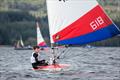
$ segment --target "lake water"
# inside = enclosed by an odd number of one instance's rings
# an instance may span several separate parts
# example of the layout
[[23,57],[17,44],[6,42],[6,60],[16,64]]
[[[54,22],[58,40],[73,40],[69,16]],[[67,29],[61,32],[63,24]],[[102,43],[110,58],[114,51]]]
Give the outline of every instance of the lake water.
[[[10,47],[0,47],[0,80],[120,80],[120,47],[96,47],[90,48],[74,47],[70,47],[66,49],[64,48],[62,48],[58,51],[62,52],[64,51],[59,60],[60,63],[64,63],[72,65],[70,66],[66,69],[56,72],[46,71],[36,71],[32,70],[32,65],[31,67],[30,59],[32,52],[32,50],[14,50],[14,48]],[[42,57],[47,59],[48,56],[45,57],[44,54],[47,55],[51,54],[47,50],[45,51],[41,51],[44,57]]]

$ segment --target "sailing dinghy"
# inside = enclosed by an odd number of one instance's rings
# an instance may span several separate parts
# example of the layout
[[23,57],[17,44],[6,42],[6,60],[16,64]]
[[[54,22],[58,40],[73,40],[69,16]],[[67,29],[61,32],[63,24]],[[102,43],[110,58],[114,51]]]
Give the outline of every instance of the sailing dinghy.
[[45,42],[41,32],[40,29],[39,23],[37,21],[36,23],[37,29],[36,27],[37,31],[37,45],[41,47],[41,51],[42,50],[46,47],[47,47],[46,42]]
[[59,65],[56,60],[54,44],[65,45],[80,45],[89,43],[102,40],[109,38],[110,38],[119,34],[120,34],[120,30],[118,28],[106,14],[102,8],[98,3],[96,0],[46,0],[47,5],[48,19],[49,23],[50,39],[53,57],[54,62],[52,66],[46,66],[40,67],[40,70],[48,69],[65,68],[60,65],[59,67],[56,67],[56,64]]
[[14,49],[17,50],[31,50],[33,48],[30,46],[25,46],[22,39],[22,36],[20,36],[20,40],[18,40],[17,45],[16,43]]

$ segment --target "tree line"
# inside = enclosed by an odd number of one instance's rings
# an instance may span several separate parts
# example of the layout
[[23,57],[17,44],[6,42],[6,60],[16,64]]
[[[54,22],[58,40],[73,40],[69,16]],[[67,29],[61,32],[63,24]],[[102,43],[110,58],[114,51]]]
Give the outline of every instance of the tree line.
[[36,22],[37,20],[38,21],[41,26],[45,26],[41,28],[45,31],[43,33],[46,35],[47,25],[48,27],[47,22],[47,17],[41,17],[43,18],[38,17],[36,21],[35,15],[34,17],[30,14],[26,12],[22,12],[18,11],[19,12],[14,11],[16,12],[12,11],[8,11],[4,12],[0,12],[0,45],[14,45],[14,43],[18,42],[16,41],[20,39],[20,35],[21,36],[23,37],[23,41],[24,41],[26,45],[32,45],[36,44]]

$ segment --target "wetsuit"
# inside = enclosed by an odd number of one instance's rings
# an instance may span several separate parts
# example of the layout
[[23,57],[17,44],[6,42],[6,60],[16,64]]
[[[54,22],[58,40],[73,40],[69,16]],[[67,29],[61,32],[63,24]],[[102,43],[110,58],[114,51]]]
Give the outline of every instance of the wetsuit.
[[31,61],[32,65],[32,66],[34,69],[38,69],[38,66],[44,66],[49,65],[44,61],[46,60],[43,60],[39,61],[38,58],[38,54],[34,53],[32,53]]

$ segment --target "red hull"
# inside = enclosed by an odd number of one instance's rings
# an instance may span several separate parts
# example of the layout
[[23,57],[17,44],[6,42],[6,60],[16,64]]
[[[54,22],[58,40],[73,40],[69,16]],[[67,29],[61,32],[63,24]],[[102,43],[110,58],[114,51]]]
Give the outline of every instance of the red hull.
[[58,71],[65,68],[69,67],[69,65],[67,64],[56,64],[54,65],[42,66],[41,67],[40,65],[38,69],[33,69],[36,70],[55,70],[56,71],[57,70]]

